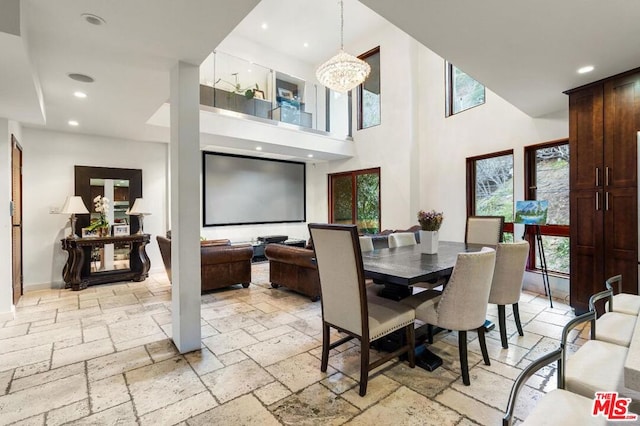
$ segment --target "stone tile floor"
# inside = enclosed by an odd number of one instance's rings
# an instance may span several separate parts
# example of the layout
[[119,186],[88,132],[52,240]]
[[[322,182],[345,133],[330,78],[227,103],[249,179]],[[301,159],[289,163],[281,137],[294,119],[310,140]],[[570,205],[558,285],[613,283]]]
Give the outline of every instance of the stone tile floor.
[[[544,296],[523,292],[520,304],[525,336],[518,336],[512,318],[508,317],[509,350],[501,349],[498,329],[487,334],[491,366],[484,365],[475,333],[469,333],[471,387],[461,383],[456,332],[439,334],[430,349],[444,358],[444,366],[431,373],[420,368],[410,369],[406,363],[387,363],[373,373],[366,397],[358,396],[359,346],[354,341],[333,352],[327,373],[320,373],[321,319],[320,304],[282,288],[273,290],[268,283],[268,263],[253,266],[253,283],[247,290],[239,286],[202,296],[202,351],[179,356],[171,340],[170,286],[164,273],[153,275],[144,282],[95,286],[79,292],[67,290],[45,290],[26,293],[20,300],[14,321],[0,322],[0,424],[33,425],[174,425],[341,425],[475,425],[499,425],[514,378],[532,360],[557,347],[562,326],[574,316],[568,305],[556,299],[553,310]],[[548,367],[532,378],[524,389],[515,417],[523,419],[543,393],[555,388],[555,368]],[[576,350],[587,338],[586,332],[573,331],[571,350]],[[489,318],[497,321],[497,308],[489,305]]]

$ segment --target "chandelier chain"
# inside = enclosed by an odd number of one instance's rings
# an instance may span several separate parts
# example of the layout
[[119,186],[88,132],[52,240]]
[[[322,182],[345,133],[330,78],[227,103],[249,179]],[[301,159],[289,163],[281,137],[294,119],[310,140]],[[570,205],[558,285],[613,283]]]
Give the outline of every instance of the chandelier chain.
[[343,0],[340,1],[341,13],[341,50],[344,50],[344,11]]

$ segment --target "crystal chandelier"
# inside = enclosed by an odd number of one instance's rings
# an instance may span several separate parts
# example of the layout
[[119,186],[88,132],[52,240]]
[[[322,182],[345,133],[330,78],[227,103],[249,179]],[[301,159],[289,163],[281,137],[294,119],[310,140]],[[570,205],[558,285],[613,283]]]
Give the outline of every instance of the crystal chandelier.
[[340,1],[341,15],[341,45],[339,53],[318,67],[316,75],[320,83],[332,90],[344,93],[364,82],[371,70],[371,66],[361,59],[344,52],[344,21],[343,0]]

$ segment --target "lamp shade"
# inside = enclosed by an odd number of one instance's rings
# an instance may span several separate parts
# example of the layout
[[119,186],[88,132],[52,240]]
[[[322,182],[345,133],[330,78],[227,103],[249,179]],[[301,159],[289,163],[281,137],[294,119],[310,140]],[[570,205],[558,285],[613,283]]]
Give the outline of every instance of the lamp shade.
[[60,212],[62,214],[88,214],[89,212],[84,203],[81,196],[68,196]]
[[150,215],[151,213],[149,208],[147,204],[144,200],[143,198],[137,198],[134,203],[132,207],[128,210],[127,214],[132,215]]

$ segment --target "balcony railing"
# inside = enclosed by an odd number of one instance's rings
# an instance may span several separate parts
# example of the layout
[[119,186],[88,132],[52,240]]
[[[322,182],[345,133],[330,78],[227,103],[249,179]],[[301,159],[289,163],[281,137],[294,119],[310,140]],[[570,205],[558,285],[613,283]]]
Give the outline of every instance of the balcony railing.
[[276,71],[223,52],[215,51],[203,63],[200,70],[200,104],[297,126],[303,129],[312,129],[343,137],[348,136],[349,121],[346,95],[340,95],[344,98],[342,104],[338,94],[331,93],[321,86],[279,71]]

